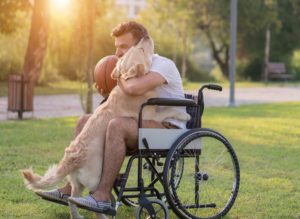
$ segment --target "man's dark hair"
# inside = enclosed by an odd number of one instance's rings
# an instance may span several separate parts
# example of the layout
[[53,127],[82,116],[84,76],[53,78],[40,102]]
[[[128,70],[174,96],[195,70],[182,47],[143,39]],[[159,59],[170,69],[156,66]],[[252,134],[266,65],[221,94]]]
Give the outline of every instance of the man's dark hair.
[[148,37],[148,32],[145,27],[141,24],[134,21],[127,21],[129,22],[125,22],[118,25],[112,30],[111,35],[111,36],[116,37],[120,36],[126,33],[132,33],[133,37],[138,41],[145,37]]

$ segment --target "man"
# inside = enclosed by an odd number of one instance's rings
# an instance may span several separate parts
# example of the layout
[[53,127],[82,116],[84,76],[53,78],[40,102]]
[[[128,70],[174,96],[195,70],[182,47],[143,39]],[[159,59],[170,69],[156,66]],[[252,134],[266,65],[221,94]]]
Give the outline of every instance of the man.
[[[84,206],[101,211],[105,211],[111,206],[110,197],[113,185],[118,175],[123,162],[125,158],[126,150],[132,151],[137,150],[138,143],[137,122],[134,118],[119,117],[110,121],[108,125],[106,134],[104,156],[102,177],[96,191],[92,191],[91,195],[83,198],[77,197],[68,198],[70,201],[80,206]],[[125,80],[121,78],[118,79],[118,84],[125,93],[129,95],[141,95],[151,90],[155,90],[159,97],[174,98],[184,98],[182,83],[179,73],[174,63],[168,59],[155,54],[152,58],[152,63],[149,73],[143,76]],[[133,46],[137,44],[142,38],[148,36],[147,28],[136,22],[131,21],[120,24],[112,30],[112,36],[115,37],[116,56],[120,58]],[[61,203],[65,202],[71,192],[71,187],[68,182],[63,188],[46,192],[40,192],[39,195],[49,200]],[[152,128],[185,128],[185,123],[181,121],[171,119],[162,123],[150,120],[143,121],[143,127]],[[78,126],[81,126],[88,119],[85,116],[80,122]],[[107,94],[102,93],[103,96],[107,96]],[[182,107],[180,110],[185,111]]]

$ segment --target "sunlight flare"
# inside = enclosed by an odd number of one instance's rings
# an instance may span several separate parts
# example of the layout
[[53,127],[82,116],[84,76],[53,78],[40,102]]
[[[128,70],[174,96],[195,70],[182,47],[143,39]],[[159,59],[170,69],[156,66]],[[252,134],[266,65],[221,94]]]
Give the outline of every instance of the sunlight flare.
[[69,0],[51,0],[50,3],[51,10],[52,14],[59,14],[68,12],[70,7],[71,1]]

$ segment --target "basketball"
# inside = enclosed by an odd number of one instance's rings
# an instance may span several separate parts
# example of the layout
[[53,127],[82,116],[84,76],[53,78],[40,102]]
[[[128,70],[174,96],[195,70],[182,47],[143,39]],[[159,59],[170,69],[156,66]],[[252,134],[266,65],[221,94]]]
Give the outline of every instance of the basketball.
[[102,58],[96,65],[94,72],[94,80],[97,86],[96,85],[96,89],[97,87],[99,94],[101,89],[102,89],[104,93],[108,94],[116,85],[117,83],[117,81],[111,78],[111,74],[116,65],[118,58],[114,55],[110,55]]

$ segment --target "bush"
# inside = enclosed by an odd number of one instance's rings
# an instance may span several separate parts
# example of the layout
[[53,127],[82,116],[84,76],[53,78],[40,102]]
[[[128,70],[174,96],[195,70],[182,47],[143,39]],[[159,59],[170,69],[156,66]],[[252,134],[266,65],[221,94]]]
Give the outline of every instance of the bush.
[[[261,73],[263,69],[263,61],[258,59],[254,59],[254,60],[244,67],[244,70],[240,69],[239,70],[241,77],[246,79],[250,79],[252,81],[260,81],[261,79]],[[241,68],[243,68],[242,66]]]
[[201,70],[194,62],[190,61],[188,61],[187,66],[187,79],[190,81],[200,81],[202,82],[215,81],[215,78],[211,75],[210,75],[208,71]]

